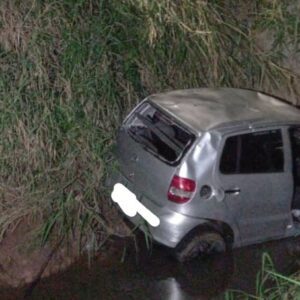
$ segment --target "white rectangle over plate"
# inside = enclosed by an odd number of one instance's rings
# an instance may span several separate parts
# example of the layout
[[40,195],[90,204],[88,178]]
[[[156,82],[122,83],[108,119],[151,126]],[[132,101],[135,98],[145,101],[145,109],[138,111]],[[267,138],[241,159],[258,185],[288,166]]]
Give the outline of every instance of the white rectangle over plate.
[[113,191],[111,195],[112,200],[117,203],[121,209],[126,215],[130,217],[134,217],[137,213],[145,219],[151,226],[155,227],[159,226],[160,222],[159,218],[154,214],[139,201],[138,200],[135,194],[122,184],[118,183],[114,185],[114,187]]

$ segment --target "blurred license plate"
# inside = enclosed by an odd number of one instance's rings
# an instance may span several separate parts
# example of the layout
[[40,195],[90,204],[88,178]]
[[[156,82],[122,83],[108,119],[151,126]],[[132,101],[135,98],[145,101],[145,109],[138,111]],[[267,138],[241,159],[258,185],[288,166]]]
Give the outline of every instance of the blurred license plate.
[[127,216],[132,217],[136,216],[137,213],[143,217],[149,224],[155,227],[157,227],[160,223],[160,222],[159,218],[155,215],[148,209],[139,201],[138,200],[135,194],[122,184],[118,183],[114,185],[114,187],[113,191],[111,195],[112,200],[118,204],[121,209]]

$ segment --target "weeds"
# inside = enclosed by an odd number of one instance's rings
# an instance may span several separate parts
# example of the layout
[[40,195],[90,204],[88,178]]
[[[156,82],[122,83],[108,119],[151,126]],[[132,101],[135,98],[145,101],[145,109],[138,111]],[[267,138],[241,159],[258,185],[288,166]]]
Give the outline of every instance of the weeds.
[[267,300],[286,299],[300,299],[300,288],[299,273],[295,274],[291,277],[285,276],[281,274],[276,271],[274,265],[270,256],[265,252],[262,257],[262,264],[261,271],[258,273],[256,283],[256,294],[252,295],[239,291],[230,291],[226,292],[225,297],[226,300],[237,299],[249,300],[252,299]]
[[[83,0],[45,1],[39,0],[17,1],[3,0],[0,4],[0,142],[0,237],[21,218],[33,215],[42,221],[42,241],[46,242],[52,234],[69,236],[76,228],[81,230],[83,235],[94,236],[100,232],[109,234],[113,223],[104,215],[103,208],[105,196],[102,182],[109,171],[110,152],[115,136],[116,129],[125,115],[139,100],[148,94],[165,90],[206,86],[230,86],[257,89],[280,95],[285,91],[292,96],[298,93],[295,83],[298,77],[294,69],[286,69],[287,53],[297,53],[299,40],[299,16],[291,6],[280,1],[225,1],[173,1],[131,0],[125,1]],[[272,37],[266,47],[259,48],[257,34],[271,32]]]

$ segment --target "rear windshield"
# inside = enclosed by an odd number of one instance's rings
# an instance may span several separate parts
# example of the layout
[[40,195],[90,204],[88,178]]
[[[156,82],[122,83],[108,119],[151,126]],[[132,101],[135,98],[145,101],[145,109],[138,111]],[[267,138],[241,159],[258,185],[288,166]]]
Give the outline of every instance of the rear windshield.
[[192,143],[194,139],[194,135],[189,132],[175,121],[174,119],[166,115],[151,104],[146,102],[136,110],[126,123],[126,127],[128,132],[133,139],[144,146],[146,150],[152,153],[161,159],[169,163],[173,163],[178,162],[184,153]]

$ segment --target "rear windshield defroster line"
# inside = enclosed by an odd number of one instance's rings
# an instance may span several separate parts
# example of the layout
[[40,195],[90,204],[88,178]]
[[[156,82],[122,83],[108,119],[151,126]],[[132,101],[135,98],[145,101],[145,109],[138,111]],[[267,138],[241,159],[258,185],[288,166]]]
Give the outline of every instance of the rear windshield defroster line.
[[137,142],[143,145],[145,149],[169,164],[173,164],[179,161],[183,154],[192,143],[194,139],[194,135],[180,125],[174,120],[152,105],[147,102],[137,108],[137,109],[127,121],[125,125],[130,136]]

